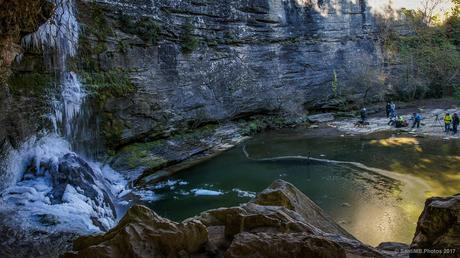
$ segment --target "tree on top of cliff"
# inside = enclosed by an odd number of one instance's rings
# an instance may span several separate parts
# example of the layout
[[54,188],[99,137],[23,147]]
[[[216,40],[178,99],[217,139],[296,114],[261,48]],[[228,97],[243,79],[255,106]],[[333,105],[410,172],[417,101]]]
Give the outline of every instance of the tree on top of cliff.
[[[387,63],[397,65],[398,69],[389,76],[390,84],[394,86],[395,92],[395,97],[405,100],[427,97],[439,97],[452,96],[460,83],[460,52],[458,48],[460,23],[458,21],[458,3],[442,23],[434,11],[441,2],[440,0],[425,0],[422,8],[415,10],[403,9],[399,11],[400,17],[394,17],[390,20],[386,20],[380,35],[384,47]],[[401,23],[406,30],[401,30]]]

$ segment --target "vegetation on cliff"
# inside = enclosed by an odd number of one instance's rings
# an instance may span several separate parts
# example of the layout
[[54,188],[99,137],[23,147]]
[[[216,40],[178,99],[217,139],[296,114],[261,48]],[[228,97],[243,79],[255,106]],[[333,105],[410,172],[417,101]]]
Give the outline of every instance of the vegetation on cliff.
[[[460,1],[456,0],[456,5],[447,15],[446,19],[442,20],[431,11],[439,1],[426,0],[428,8],[415,10],[403,9],[396,12],[388,6],[388,13],[397,13],[396,15],[392,15],[382,23],[380,34],[386,55],[387,63],[401,65],[389,83],[400,86],[396,89],[397,96],[403,100],[410,100],[424,98],[439,98],[453,95],[460,85],[460,47],[459,43],[460,27]],[[397,29],[402,23],[404,27],[408,27],[408,31],[398,31]]]

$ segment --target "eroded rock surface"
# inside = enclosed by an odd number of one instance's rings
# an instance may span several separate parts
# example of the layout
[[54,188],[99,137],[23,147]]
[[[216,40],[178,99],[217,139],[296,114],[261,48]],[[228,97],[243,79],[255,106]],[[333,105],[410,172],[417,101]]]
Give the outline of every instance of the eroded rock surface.
[[82,237],[75,241],[74,252],[65,254],[64,257],[174,257],[178,256],[215,257],[357,257],[385,257],[383,253],[358,241],[326,216],[316,205],[297,189],[289,183],[278,180],[251,202],[237,207],[223,208],[207,211],[196,217],[188,219],[179,224],[160,217],[147,208],[140,206],[134,206],[115,228],[103,235],[91,237]]
[[279,234],[255,233],[257,234],[243,233],[237,236],[229,248],[226,253],[226,257],[261,257],[291,257],[295,258],[308,257],[324,257],[337,258],[346,257],[346,252],[340,245],[326,238],[319,237],[301,233]]
[[419,219],[415,235],[410,249],[436,249],[440,250],[447,249],[455,249],[460,252],[460,195],[456,195],[454,196],[445,198],[437,197],[431,198],[426,201],[424,210]]
[[74,244],[74,248],[77,252],[67,254],[62,257],[149,257],[178,257],[184,254],[197,253],[205,246],[208,238],[206,227],[200,222],[196,220],[191,220],[181,223],[176,223],[161,217],[148,208],[141,206],[133,206],[116,227],[103,235],[91,237],[83,237],[76,240]]

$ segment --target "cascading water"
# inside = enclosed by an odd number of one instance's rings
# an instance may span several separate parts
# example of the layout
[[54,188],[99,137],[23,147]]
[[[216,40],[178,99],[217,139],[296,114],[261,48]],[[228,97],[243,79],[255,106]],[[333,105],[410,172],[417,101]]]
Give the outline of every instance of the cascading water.
[[59,94],[51,98],[52,112],[48,115],[53,125],[53,131],[46,133],[42,136],[34,136],[23,144],[21,148],[10,153],[6,174],[3,179],[5,187],[2,189],[0,203],[1,211],[13,215],[10,222],[28,228],[37,228],[41,230],[66,231],[85,233],[95,232],[108,229],[115,224],[117,209],[116,197],[124,192],[126,181],[108,166],[104,166],[99,163],[88,161],[78,156],[73,150],[73,145],[76,140],[75,132],[86,94],[76,73],[68,70],[66,64],[69,57],[76,55],[77,47],[79,26],[75,15],[73,0],[55,0],[56,8],[52,21],[40,27],[36,33],[26,36],[23,40],[24,47],[37,48],[48,54],[45,61],[56,73],[60,87]]

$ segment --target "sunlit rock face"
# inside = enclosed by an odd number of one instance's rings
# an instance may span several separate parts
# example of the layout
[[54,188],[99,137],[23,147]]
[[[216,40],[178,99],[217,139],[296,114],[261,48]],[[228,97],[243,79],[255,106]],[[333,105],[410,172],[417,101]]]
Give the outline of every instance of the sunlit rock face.
[[[106,27],[112,29],[103,36],[89,33],[86,38],[98,53],[92,53],[89,57],[101,70],[108,71],[120,68],[129,75],[136,87],[136,91],[127,97],[111,98],[104,104],[103,113],[110,117],[110,124],[116,124],[118,132],[113,144],[123,144],[150,135],[159,135],[167,129],[188,127],[205,123],[257,114],[284,112],[292,113],[313,109],[336,109],[344,103],[328,104],[333,96],[340,93],[346,97],[343,101],[358,105],[365,96],[370,100],[378,100],[383,87],[379,87],[377,93],[373,87],[366,95],[367,84],[362,83],[369,75],[378,73],[381,62],[379,48],[374,36],[373,18],[365,1],[329,1],[273,0],[251,1],[244,0],[224,1],[124,1],[97,1],[97,4],[80,3],[79,8],[80,21],[89,32]],[[140,16],[156,24],[156,41],[145,40],[145,35],[127,27],[139,25]],[[95,13],[102,17],[106,26],[97,26],[94,21]],[[188,49],[192,40],[199,42],[192,50]],[[105,49],[96,48],[101,40],[105,42]],[[337,89],[332,88],[335,72],[337,80]],[[379,76],[372,76],[373,83],[379,83]],[[89,60],[81,52],[82,61]]]
[[[454,255],[456,249],[460,249],[460,227],[459,223],[460,215],[460,195],[444,198],[436,197],[428,199],[425,204],[425,208],[418,221],[415,235],[410,249],[428,249],[442,251],[447,256]],[[433,253],[437,255],[438,253]]]

